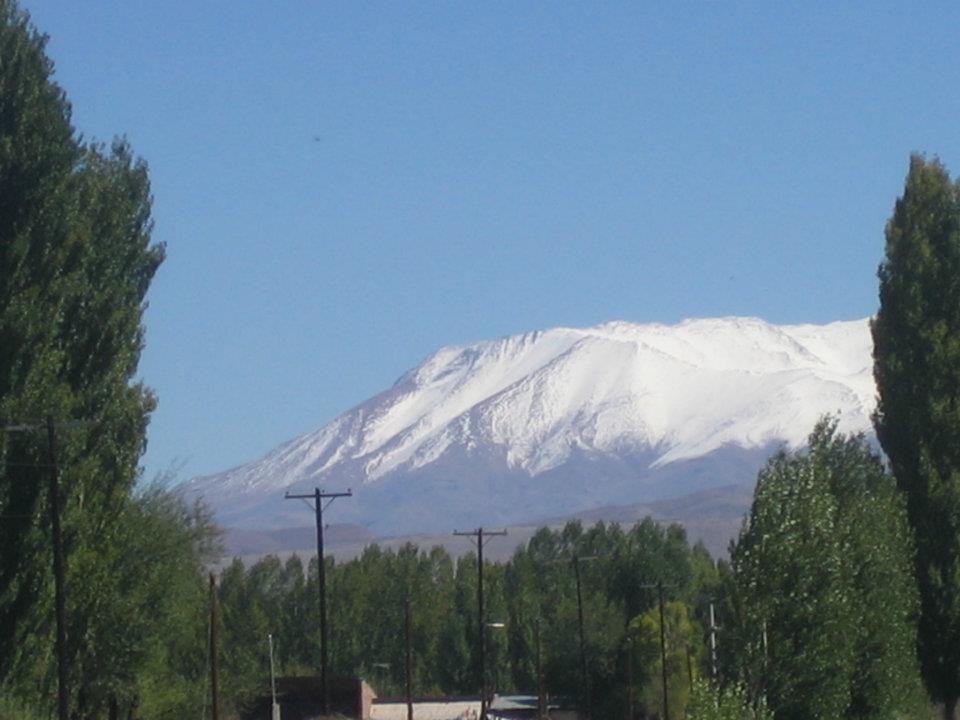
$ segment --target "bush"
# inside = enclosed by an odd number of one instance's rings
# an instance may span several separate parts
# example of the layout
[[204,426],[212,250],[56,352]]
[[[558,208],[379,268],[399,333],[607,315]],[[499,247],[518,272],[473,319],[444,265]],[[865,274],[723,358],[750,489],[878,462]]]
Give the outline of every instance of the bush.
[[724,689],[705,681],[696,680],[686,712],[687,720],[773,720],[773,715],[762,698],[755,704],[751,702],[745,689],[738,684]]

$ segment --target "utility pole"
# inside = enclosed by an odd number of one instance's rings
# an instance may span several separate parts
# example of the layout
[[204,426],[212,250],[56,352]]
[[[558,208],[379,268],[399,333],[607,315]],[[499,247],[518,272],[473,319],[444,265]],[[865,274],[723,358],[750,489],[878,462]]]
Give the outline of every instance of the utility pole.
[[537,720],[546,720],[547,716],[547,705],[546,696],[543,679],[542,654],[541,629],[540,618],[538,617],[535,624],[536,667],[537,680],[538,700]]
[[407,709],[407,720],[413,720],[412,679],[412,630],[410,598],[408,594],[405,600],[405,687]]
[[352,491],[336,493],[323,493],[320,488],[316,488],[313,494],[295,494],[285,493],[284,499],[314,499],[313,508],[315,512],[317,535],[318,576],[319,594],[321,653],[321,675],[322,709],[324,715],[329,714],[328,655],[325,566],[323,533],[324,527],[323,520],[324,500],[329,500],[328,505],[340,497],[352,497]]
[[669,720],[669,710],[666,655],[665,648],[665,627],[664,610],[663,583],[661,581],[657,583],[659,605],[660,625],[660,637],[662,668],[662,678],[664,705],[664,720]]
[[627,720],[634,720],[634,699],[633,676],[632,660],[633,652],[633,642],[628,633],[626,647],[626,661],[625,666],[627,690]]
[[65,563],[60,519],[61,511],[61,498],[57,458],[55,429],[52,417],[48,416],[46,420],[46,426],[48,445],[48,458],[50,466],[50,477],[49,498],[53,552],[53,564],[55,588],[55,602],[58,672],[58,720],[67,720],[69,700],[68,690],[69,686],[67,655],[67,644],[65,596]]
[[485,651],[485,625],[483,579],[483,557],[484,537],[501,536],[507,536],[506,530],[492,531],[480,527],[472,531],[454,531],[454,536],[464,536],[474,538],[478,551],[478,626],[480,687],[481,701],[481,711],[480,720],[487,720],[487,693]]
[[583,604],[581,586],[580,563],[580,559],[576,553],[573,554],[573,563],[575,574],[578,612],[579,644],[581,684],[585,696],[584,711],[585,718],[589,718],[591,709],[590,694],[590,689],[587,672],[585,642]]
[[210,667],[211,689],[212,720],[220,720],[219,693],[219,613],[215,573],[209,573],[210,597]]
[[[569,557],[574,569],[577,599],[578,619],[580,681],[584,699],[582,703],[581,713],[584,718],[589,718],[591,706],[591,696],[587,670],[585,636],[584,618],[580,567],[580,563],[599,559],[599,556],[580,556],[575,552]],[[566,562],[566,559],[551,561],[551,564]]]
[[674,587],[663,584],[662,580],[654,584],[644,584],[639,587],[646,588],[656,588],[658,593],[659,612],[660,622],[660,640],[662,671],[662,686],[664,709],[664,720],[669,720],[669,709],[667,667],[665,643],[664,591],[664,587]]
[[5,432],[34,432],[45,428],[47,439],[47,466],[50,471],[50,479],[48,491],[48,502],[50,515],[54,578],[57,672],[58,683],[57,698],[58,720],[69,720],[69,671],[67,649],[66,585],[65,579],[66,564],[61,522],[62,500],[57,453],[56,430],[57,426],[70,426],[87,423],[80,421],[55,424],[52,417],[48,415],[44,423],[29,423],[1,426]]

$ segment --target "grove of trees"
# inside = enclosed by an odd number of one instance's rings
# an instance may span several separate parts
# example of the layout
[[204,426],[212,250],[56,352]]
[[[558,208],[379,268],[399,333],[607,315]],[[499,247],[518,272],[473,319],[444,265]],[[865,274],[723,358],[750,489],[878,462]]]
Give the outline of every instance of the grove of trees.
[[[487,683],[498,692],[537,692],[537,631],[547,692],[584,704],[588,692],[593,717],[623,716],[631,693],[648,712],[657,713],[661,700],[659,639],[651,645],[647,618],[657,606],[657,591],[646,585],[661,578],[669,587],[667,610],[668,662],[672,699],[680,717],[692,683],[701,673],[703,630],[710,596],[717,588],[718,577],[714,563],[701,545],[691,547],[681,526],[662,527],[648,519],[628,529],[600,523],[587,529],[575,521],[558,530],[542,529],[506,563],[488,563],[485,572],[486,620],[504,626],[487,629]],[[332,672],[366,677],[381,694],[402,694],[404,686],[404,604],[411,599],[414,691],[418,694],[478,694],[479,686],[475,555],[453,559],[439,546],[427,551],[409,544],[394,553],[372,545],[357,559],[337,564],[327,560]],[[221,574],[220,595],[224,632],[222,671],[227,695],[238,703],[268,691],[267,633],[273,634],[278,671],[287,674],[314,673],[319,662],[315,561],[305,567],[297,555],[283,562],[271,555],[247,568],[237,559]],[[571,560],[573,554],[597,558],[580,566],[588,688],[580,682],[577,594]]]
[[[726,560],[715,562],[701,545],[690,545],[682,527],[645,520],[628,529],[602,523],[541,530],[508,561],[487,565],[487,686],[503,692],[536,692],[540,656],[546,690],[587,707],[593,718],[658,716],[666,700],[675,719],[878,720],[925,717],[931,699],[953,720],[960,695],[960,189],[940,163],[915,156],[886,232],[886,257],[880,268],[880,309],[872,326],[879,403],[874,420],[882,457],[864,436],[843,436],[830,416],[813,428],[806,448],[778,453],[761,469],[749,515]],[[71,125],[71,113],[39,34],[14,0],[0,0],[0,718],[52,718],[63,686],[71,719],[182,718],[204,708],[211,648],[207,573],[220,556],[218,531],[204,507],[189,505],[161,484],[140,485],[138,466],[155,397],[137,378],[147,291],[165,250],[153,241],[148,168],[122,139],[107,146],[83,142]],[[408,545],[393,553],[371,545],[357,559],[328,565],[332,671],[365,677],[383,694],[400,693],[404,683],[404,603],[413,606],[414,688],[418,694],[477,694],[480,683],[476,559]],[[267,635],[274,635],[280,674],[314,673],[319,662],[316,563],[293,558],[230,563],[220,575],[222,690],[229,715],[268,688]],[[64,643],[57,642],[53,558],[55,517],[61,525],[66,562]],[[706,636],[711,602],[721,618],[718,672],[714,677]],[[65,653],[69,683],[58,682],[56,650]],[[578,594],[582,599],[585,664],[581,662]],[[580,591],[571,564],[582,557]]]

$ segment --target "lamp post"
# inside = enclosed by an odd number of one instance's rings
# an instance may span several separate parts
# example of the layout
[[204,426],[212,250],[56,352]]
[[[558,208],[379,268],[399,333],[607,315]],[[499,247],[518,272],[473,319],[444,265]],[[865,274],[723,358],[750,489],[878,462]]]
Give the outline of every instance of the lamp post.
[[277,703],[276,694],[274,659],[274,649],[273,645],[272,634],[268,634],[268,638],[270,661],[270,672],[271,686],[272,706],[271,710],[272,716],[272,720],[280,720],[280,709]]

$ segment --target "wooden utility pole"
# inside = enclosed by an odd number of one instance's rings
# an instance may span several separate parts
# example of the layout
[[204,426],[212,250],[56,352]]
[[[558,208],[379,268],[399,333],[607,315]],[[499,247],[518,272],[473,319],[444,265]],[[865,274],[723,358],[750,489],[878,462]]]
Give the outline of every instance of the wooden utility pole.
[[54,578],[56,639],[57,673],[58,682],[57,701],[58,720],[69,720],[69,672],[67,642],[66,588],[65,576],[66,562],[61,521],[63,499],[60,487],[59,468],[56,437],[56,428],[87,425],[83,420],[54,423],[53,418],[48,415],[43,423],[37,422],[0,426],[0,430],[7,432],[34,432],[45,429],[47,437],[47,464],[32,467],[48,467],[50,471],[50,480],[48,494],[48,502],[50,515]]
[[575,574],[577,598],[579,637],[579,644],[581,687],[582,687],[585,699],[583,710],[584,718],[589,718],[591,709],[590,690],[587,672],[585,641],[583,605],[581,585],[580,563],[580,559],[577,554],[573,554],[573,563]]
[[547,716],[547,705],[543,674],[542,657],[541,628],[540,620],[538,616],[535,625],[536,664],[538,699],[538,709],[537,716],[538,720],[546,720]]
[[65,601],[65,564],[61,524],[61,495],[59,483],[59,471],[57,458],[55,428],[52,417],[48,416],[46,420],[46,426],[48,445],[48,458],[50,469],[49,504],[53,550],[53,569],[54,573],[58,679],[58,720],[68,720],[69,710],[69,678],[67,656],[67,625]]
[[407,720],[413,720],[412,679],[412,636],[411,605],[409,595],[405,598],[405,619],[404,623],[405,629],[405,688],[407,708]]
[[328,647],[327,626],[325,564],[324,551],[323,520],[324,500],[329,500],[331,504],[338,497],[352,497],[352,491],[336,493],[323,493],[320,488],[315,488],[314,493],[306,494],[295,494],[285,493],[284,499],[314,499],[313,508],[315,512],[317,540],[318,573],[321,653],[321,676],[322,710],[325,715],[330,711],[328,676]]
[[220,720],[219,691],[219,613],[215,573],[210,572],[209,576],[210,594],[210,668],[211,692],[212,720]]
[[483,578],[483,557],[484,537],[501,536],[507,536],[506,530],[492,531],[480,527],[472,531],[454,531],[454,536],[465,536],[474,538],[478,551],[478,635],[481,708],[480,720],[487,720],[487,694],[485,648],[485,624]]
[[666,652],[665,639],[664,588],[673,586],[664,584],[661,580],[654,584],[643,584],[639,587],[646,588],[656,588],[658,595],[660,626],[660,641],[662,672],[662,685],[664,709],[664,720],[669,720],[669,707]]
[[[599,556],[580,556],[574,552],[570,557],[574,570],[577,600],[578,621],[579,659],[579,668],[582,697],[580,711],[583,718],[589,718],[591,707],[591,697],[589,680],[587,671],[584,617],[580,563],[599,559]],[[567,561],[566,559],[551,561],[551,565]]]
[[664,720],[669,720],[669,709],[666,654],[665,647],[665,629],[664,606],[663,585],[662,581],[657,583],[660,621],[660,639],[662,666],[662,677],[664,712]]

